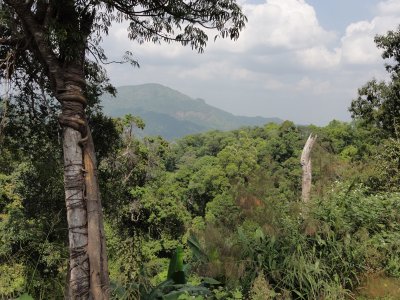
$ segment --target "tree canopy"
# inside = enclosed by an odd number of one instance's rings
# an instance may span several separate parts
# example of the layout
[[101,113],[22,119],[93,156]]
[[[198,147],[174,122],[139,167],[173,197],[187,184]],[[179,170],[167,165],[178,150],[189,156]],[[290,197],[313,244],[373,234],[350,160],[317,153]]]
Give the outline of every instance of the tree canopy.
[[385,65],[386,69],[390,75],[390,81],[387,82],[383,81],[379,82],[375,79],[370,81],[360,88],[358,98],[353,100],[351,104],[350,111],[355,119],[362,120],[366,124],[383,130],[385,134],[394,137],[399,137],[400,129],[400,54],[399,50],[400,46],[400,27],[395,31],[390,31],[385,35],[376,36],[375,40],[377,47],[383,49],[382,58],[389,60]]
[[[30,74],[41,86],[45,86],[46,81],[42,76],[48,76],[54,92],[60,76],[59,72],[68,66],[76,68],[75,72],[82,71],[77,69],[90,56],[98,61],[103,62],[107,61],[107,56],[100,47],[103,37],[108,34],[110,26],[115,22],[126,22],[128,29],[128,37],[138,43],[151,42],[177,42],[202,52],[206,45],[210,28],[219,31],[215,37],[229,37],[233,39],[238,39],[240,30],[245,26],[246,19],[236,1],[231,0],[215,1],[87,1],[55,0],[11,1],[5,0],[2,6],[0,32],[1,56],[3,60],[3,67],[8,66],[6,76]],[[126,60],[131,56],[127,53]]]

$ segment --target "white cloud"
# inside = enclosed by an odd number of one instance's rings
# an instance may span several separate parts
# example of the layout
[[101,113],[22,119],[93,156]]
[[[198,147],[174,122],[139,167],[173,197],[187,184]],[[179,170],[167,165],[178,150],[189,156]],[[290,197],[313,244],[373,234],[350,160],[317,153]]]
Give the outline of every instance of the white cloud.
[[238,41],[234,42],[226,40],[220,41],[215,45],[211,45],[210,48],[238,53],[248,51],[256,47],[294,49],[299,49],[321,43],[325,43],[330,42],[335,39],[335,33],[330,31],[326,31],[319,25],[314,8],[308,4],[303,0],[267,0],[261,4],[244,4],[243,7],[244,12],[248,18],[248,22]]
[[374,37],[379,34],[384,34],[389,30],[395,29],[400,23],[400,0],[388,0],[388,1],[379,2],[377,12],[379,14],[370,21],[362,21],[350,24],[347,28],[345,35],[341,38],[342,56],[343,62],[349,64],[359,64],[363,65],[368,64],[376,64],[381,62],[381,50],[378,50],[374,42]]
[[390,15],[399,16],[400,14],[400,1],[398,0],[387,0],[389,1],[384,1],[378,4],[378,10],[381,15]]
[[239,81],[252,81],[257,80],[257,75],[253,72],[245,68],[238,67],[233,65],[229,60],[223,60],[216,62],[217,61],[205,63],[193,68],[182,69],[178,76],[181,78],[188,78],[198,80],[203,80],[208,81],[215,80],[219,80],[223,78],[226,80],[231,80],[232,82]]
[[340,38],[340,44],[335,49],[331,50],[325,45],[321,39],[320,44],[306,49],[298,50],[296,54],[299,60],[306,68],[315,69],[326,69],[338,67],[340,65],[349,65],[350,68],[353,65],[376,65],[381,63],[381,51],[375,46],[374,37],[379,34],[384,34],[389,30],[395,29],[400,23],[400,0],[390,0],[380,2],[377,6],[377,15],[371,20],[364,20],[349,24],[344,35]]
[[299,80],[295,87],[295,90],[300,91],[312,92],[313,94],[318,95],[329,93],[331,88],[331,84],[329,81],[319,80],[315,80],[311,79],[307,76],[303,77],[300,81]]
[[[215,44],[211,38],[216,32],[209,32],[210,39],[208,47],[206,49],[206,54],[216,54],[221,55],[221,52],[236,54],[246,54],[250,51],[255,51],[261,54],[270,51],[291,51],[296,50],[300,53],[304,52],[304,62],[320,66],[325,64],[330,65],[334,63],[327,61],[334,60],[334,52],[329,59],[327,50],[325,51],[323,64],[319,61],[313,61],[312,57],[316,50],[323,48],[327,44],[335,40],[336,36],[334,32],[325,30],[319,24],[314,8],[303,0],[267,0],[263,3],[259,4],[249,4],[244,1],[242,6],[245,13],[249,20],[238,41],[233,41],[226,39],[218,39]],[[161,45],[148,43],[138,46],[138,44],[127,39],[127,23],[123,23],[114,25],[107,43],[108,47],[131,50],[138,58],[143,57],[157,56],[158,58],[173,59],[179,60],[183,56],[189,56],[194,54],[188,47],[183,47],[179,44],[174,43],[167,45]]]
[[328,50],[326,47],[321,45],[322,46],[317,46],[298,51],[296,54],[301,64],[307,68],[316,69],[329,69],[338,65],[339,65],[341,58],[341,49],[337,48],[332,51]]
[[265,79],[262,85],[262,87],[266,90],[270,90],[272,91],[277,90],[281,90],[285,88],[286,88],[286,84],[285,84],[281,81],[271,78],[267,78],[269,79]]
[[377,48],[375,44],[373,39],[376,31],[376,25],[374,20],[370,22],[363,21],[356,23],[351,24],[347,27],[345,36],[341,39],[342,45],[342,56],[344,63],[355,64],[372,64],[377,62],[380,58],[380,52]]
[[203,64],[195,68],[187,69],[182,68],[178,73],[180,78],[185,79],[209,81],[225,80],[234,83],[239,82],[242,84],[245,82],[256,84],[266,90],[278,90],[284,88],[285,84],[281,81],[277,79],[271,74],[263,72],[260,73],[252,71],[246,68],[236,66],[228,60],[224,60],[219,62],[211,62]]

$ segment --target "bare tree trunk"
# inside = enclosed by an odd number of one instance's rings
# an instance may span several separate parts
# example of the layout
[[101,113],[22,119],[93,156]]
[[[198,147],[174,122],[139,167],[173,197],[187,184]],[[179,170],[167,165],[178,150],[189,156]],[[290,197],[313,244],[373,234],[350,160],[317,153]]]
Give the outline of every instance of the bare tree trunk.
[[[70,185],[76,186],[80,191],[72,193],[76,203],[72,206],[67,203],[68,212],[76,217],[68,217],[70,244],[70,285],[69,299],[86,299],[105,300],[109,299],[109,281],[102,211],[99,188],[97,177],[96,162],[94,146],[90,130],[87,124],[85,113],[83,108],[86,101],[79,86],[74,84],[69,84],[63,92],[58,97],[63,107],[60,123],[64,126],[64,153],[66,168],[74,152],[71,174],[75,179],[79,177],[79,181],[73,180]],[[80,239],[79,250],[76,247],[75,239]],[[70,179],[70,175],[64,177]],[[74,230],[79,227],[79,231]]]
[[311,153],[312,149],[317,137],[310,134],[303,149],[301,157],[302,175],[302,201],[304,202],[308,202],[310,198],[311,185],[312,181],[312,174]]
[[84,148],[84,164],[86,172],[85,180],[87,203],[88,227],[88,252],[90,263],[90,270],[91,274],[90,278],[91,290],[94,299],[109,299],[109,287],[108,266],[106,250],[101,200],[97,176],[97,172],[94,145],[89,127],[87,127],[88,138],[87,143]]
[[[64,169],[64,180],[66,201],[70,256],[69,267],[70,272],[69,277],[69,295],[70,299],[87,299],[89,292],[89,262],[87,253],[88,237],[87,219],[86,202],[84,197],[85,189],[83,163],[83,153],[79,143],[82,138],[80,132],[66,125],[63,130]],[[66,112],[63,109],[63,114]]]

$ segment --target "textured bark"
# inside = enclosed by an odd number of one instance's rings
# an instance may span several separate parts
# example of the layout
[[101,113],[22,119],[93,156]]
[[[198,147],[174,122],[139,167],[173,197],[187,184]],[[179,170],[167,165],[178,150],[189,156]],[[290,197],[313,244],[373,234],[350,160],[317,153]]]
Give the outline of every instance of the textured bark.
[[[83,174],[82,178],[85,215],[79,216],[85,219],[85,226],[87,237],[84,252],[87,262],[83,267],[87,273],[87,277],[81,279],[83,283],[78,287],[74,282],[76,276],[72,273],[74,270],[75,258],[73,254],[75,251],[70,243],[70,268],[71,272],[70,277],[70,299],[86,299],[90,298],[98,300],[105,300],[109,299],[109,287],[108,270],[102,212],[97,174],[95,153],[93,141],[87,123],[83,105],[86,101],[78,84],[83,81],[78,79],[76,84],[68,84],[61,94],[58,97],[63,106],[63,112],[60,118],[60,123],[67,128],[79,134],[79,138],[73,141],[67,140],[63,140],[72,148],[79,148],[81,156],[80,166],[80,170]],[[78,222],[73,219],[68,222]],[[66,76],[74,79],[74,76]],[[74,146],[70,145],[74,142]]]
[[304,202],[308,202],[310,198],[311,187],[312,181],[312,174],[311,153],[312,149],[315,142],[317,138],[317,136],[312,136],[312,134],[310,134],[303,149],[301,157],[302,175],[302,201]]
[[84,148],[84,164],[86,172],[85,180],[87,205],[88,225],[88,252],[90,263],[90,270],[91,274],[90,278],[91,292],[94,299],[109,299],[109,289],[108,266],[105,241],[102,210],[100,194],[97,175],[96,161],[93,140],[89,128],[87,129],[88,137],[87,142]]
[[67,214],[70,256],[69,266],[70,274],[69,295],[75,295],[72,299],[86,299],[89,288],[89,263],[87,253],[88,238],[86,205],[84,197],[84,179],[82,165],[82,149],[77,145],[81,138],[81,133],[67,126],[63,131],[64,168],[64,178]]
[[84,152],[82,146],[82,139],[86,134],[83,129],[86,123],[85,121],[84,104],[81,89],[79,85],[68,82],[62,90],[57,96],[62,105],[62,113],[59,117],[60,123],[63,127],[64,172],[64,181],[66,197],[67,218],[69,233],[69,250],[70,254],[69,267],[69,299],[88,299],[90,292],[90,263],[87,250],[88,244],[87,207],[85,196],[86,191],[85,186]]

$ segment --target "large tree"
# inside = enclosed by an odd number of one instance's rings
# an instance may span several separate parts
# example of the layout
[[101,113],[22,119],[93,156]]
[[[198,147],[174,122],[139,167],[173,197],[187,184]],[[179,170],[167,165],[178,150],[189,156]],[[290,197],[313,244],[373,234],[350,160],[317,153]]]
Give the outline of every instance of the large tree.
[[382,58],[390,60],[385,65],[386,69],[390,75],[390,80],[386,82],[384,81],[379,82],[375,79],[370,81],[358,90],[358,98],[353,100],[349,109],[354,119],[361,120],[363,124],[377,128],[386,136],[399,138],[400,134],[400,25],[396,31],[389,31],[384,35],[379,35],[375,37],[375,42],[378,48],[383,49]]
[[100,196],[97,178],[95,150],[85,110],[87,103],[87,71],[90,56],[101,62],[107,59],[99,44],[113,22],[127,22],[129,39],[139,42],[177,42],[202,52],[208,40],[207,29],[216,29],[219,36],[237,39],[246,19],[235,0],[191,0],[177,1],[118,0],[114,1],[86,0],[0,0],[1,7],[0,20],[0,57],[3,70],[2,78],[14,82],[19,89],[24,86],[24,82],[32,82],[36,90],[57,99],[61,105],[61,112],[59,122],[63,129],[64,171],[64,180],[69,236],[70,254],[68,299],[108,299],[109,282]]

